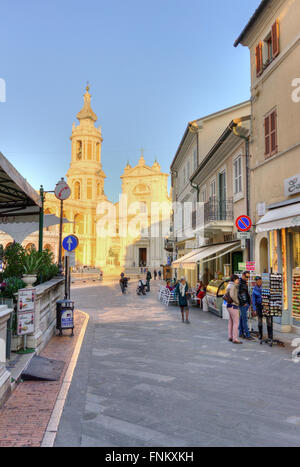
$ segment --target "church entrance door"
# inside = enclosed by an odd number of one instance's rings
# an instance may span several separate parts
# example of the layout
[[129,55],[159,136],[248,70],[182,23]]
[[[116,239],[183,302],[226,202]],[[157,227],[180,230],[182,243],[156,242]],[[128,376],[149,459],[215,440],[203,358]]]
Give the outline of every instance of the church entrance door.
[[146,266],[147,262],[147,248],[139,248],[139,267]]

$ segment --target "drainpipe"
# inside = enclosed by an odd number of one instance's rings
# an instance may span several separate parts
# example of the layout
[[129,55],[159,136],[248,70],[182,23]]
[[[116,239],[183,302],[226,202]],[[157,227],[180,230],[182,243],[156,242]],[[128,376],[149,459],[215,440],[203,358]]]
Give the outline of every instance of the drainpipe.
[[[249,172],[250,172],[249,167],[249,145],[250,147],[249,140],[250,136],[244,136],[238,133],[237,129],[238,125],[238,119],[233,122],[236,124],[232,129],[233,134],[242,139],[245,141],[246,161],[246,209],[247,213],[246,213],[249,218],[250,214],[250,193]],[[251,237],[251,240],[247,240],[248,254],[248,260],[252,260],[253,246],[253,241]]]

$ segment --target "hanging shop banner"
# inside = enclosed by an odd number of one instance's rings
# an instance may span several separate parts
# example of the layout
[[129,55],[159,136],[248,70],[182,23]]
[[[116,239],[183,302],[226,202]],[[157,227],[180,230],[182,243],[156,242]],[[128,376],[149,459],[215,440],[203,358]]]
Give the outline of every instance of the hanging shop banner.
[[36,288],[27,288],[25,289],[20,289],[18,292],[17,315],[17,334],[20,336],[34,333],[35,327],[35,310]]
[[255,271],[256,269],[256,262],[254,261],[250,261],[246,262],[246,270],[251,271]]

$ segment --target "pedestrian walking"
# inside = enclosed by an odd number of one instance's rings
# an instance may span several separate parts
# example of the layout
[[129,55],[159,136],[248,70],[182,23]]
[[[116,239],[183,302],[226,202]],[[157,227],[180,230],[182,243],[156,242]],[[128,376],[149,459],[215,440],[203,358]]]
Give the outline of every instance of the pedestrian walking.
[[150,282],[152,278],[151,272],[147,269],[146,270],[146,278],[147,288],[147,292],[150,292]]
[[[253,289],[252,298],[252,305],[254,313],[258,316],[258,322],[259,340],[262,341],[263,339],[263,315],[262,292],[262,279],[259,275],[255,279],[256,284]],[[266,317],[267,324],[268,338],[273,340],[273,334],[272,319],[271,315]]]
[[250,277],[250,271],[244,271],[241,278],[239,282],[238,294],[240,314],[239,331],[239,337],[244,338],[250,341],[254,341],[255,339],[251,337],[248,325],[248,311],[251,304],[251,299],[249,294],[248,285],[248,281]]
[[155,268],[154,270],[154,280],[158,279],[157,278],[157,272]]
[[161,276],[162,276],[161,270],[158,271],[159,280],[161,280]]
[[[185,277],[182,277],[180,281],[177,285],[175,290],[175,294],[178,294],[179,306],[181,310],[182,320],[183,324],[185,321],[188,325],[190,323],[189,318],[188,294],[189,287],[187,282],[186,281]],[[186,321],[185,318],[185,313],[186,315]]]
[[226,294],[225,294],[224,298],[227,303],[227,309],[229,314],[228,331],[228,337],[229,341],[235,344],[243,344],[238,338],[239,324],[239,301],[238,297],[239,287],[239,277],[236,275],[231,275],[230,282],[226,290]]

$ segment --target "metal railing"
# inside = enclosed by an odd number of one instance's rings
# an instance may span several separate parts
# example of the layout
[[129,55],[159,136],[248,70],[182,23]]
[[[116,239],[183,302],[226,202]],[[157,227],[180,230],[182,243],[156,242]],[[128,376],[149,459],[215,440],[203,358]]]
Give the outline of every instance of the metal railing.
[[224,200],[222,199],[213,198],[204,204],[204,220],[206,225],[208,222],[217,221],[234,221],[233,203],[233,199],[226,199]]

